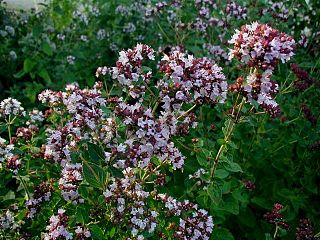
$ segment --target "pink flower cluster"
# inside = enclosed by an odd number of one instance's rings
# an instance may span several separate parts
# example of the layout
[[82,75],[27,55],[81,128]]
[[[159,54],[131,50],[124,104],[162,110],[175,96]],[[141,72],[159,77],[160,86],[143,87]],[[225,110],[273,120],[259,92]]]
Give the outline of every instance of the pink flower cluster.
[[[80,89],[77,83],[66,85],[66,92],[54,92],[50,90],[45,90],[38,96],[39,100],[43,103],[47,103],[53,107],[59,107],[63,106],[71,116],[74,122],[81,127],[86,126],[93,130],[96,126],[96,122],[101,118],[102,112],[100,106],[105,106],[105,100],[101,97],[101,93],[102,83],[97,82],[92,89]],[[58,112],[60,112],[58,108]]]
[[215,0],[196,0],[195,3],[197,10],[198,17],[196,18],[194,23],[192,24],[195,29],[200,32],[206,34],[207,29],[209,26],[212,19],[211,14],[212,14],[212,10],[217,8],[217,5]]
[[12,229],[16,229],[18,227],[16,223],[15,224],[14,213],[9,210],[6,211],[6,212],[0,215],[0,230]]
[[275,94],[278,92],[278,84],[274,81],[271,80],[272,73],[277,64],[281,61],[283,63],[289,61],[294,54],[295,42],[293,38],[267,25],[255,22],[250,25],[246,25],[242,26],[241,30],[236,30],[236,33],[229,42],[233,44],[234,46],[230,53],[230,58],[237,58],[247,67],[251,69],[249,76],[238,78],[236,83],[230,86],[230,91],[240,91],[245,96],[247,100],[254,105],[254,100],[273,117],[280,115],[280,107],[274,99]]
[[157,224],[156,218],[159,214],[157,212],[148,208],[147,204],[147,200],[150,196],[149,192],[144,191],[142,187],[137,180],[138,180],[135,175],[133,169],[127,167],[123,172],[126,177],[119,179],[113,179],[111,184],[107,188],[104,193],[106,203],[112,205],[112,213],[111,220],[116,224],[121,224],[125,223],[131,230],[131,235],[139,237],[144,232],[151,233],[155,231]]
[[24,109],[21,105],[21,104],[22,103],[17,100],[12,98],[8,98],[3,100],[0,102],[0,118],[5,118],[9,116],[9,115],[16,116],[22,114],[24,114]]
[[46,159],[52,159],[63,167],[62,176],[59,181],[59,186],[62,191],[62,195],[66,201],[72,201],[74,204],[84,202],[77,191],[79,185],[82,180],[82,168],[81,164],[71,164],[71,152],[77,149],[79,141],[93,139],[93,135],[104,138],[108,136],[100,130],[102,129],[97,126],[107,127],[103,123],[108,124],[108,120],[103,117],[103,113],[101,107],[105,105],[105,99],[101,97],[101,90],[102,84],[98,81],[92,89],[80,89],[77,84],[71,84],[66,86],[66,92],[55,92],[48,90],[42,92],[39,96],[39,100],[44,103],[48,103],[50,107],[56,110],[61,114],[66,114],[68,117],[68,121],[64,126],[57,129],[48,129],[48,137],[44,155]]
[[203,47],[205,49],[210,53],[210,58],[214,60],[216,62],[220,62],[220,61],[227,64],[229,63],[229,58],[228,54],[221,46],[209,44],[204,44]]
[[313,225],[310,219],[306,218],[307,219],[301,219],[300,222],[299,226],[296,229],[296,240],[319,240],[319,237],[316,236],[319,235],[315,233]]
[[8,169],[14,172],[12,173],[17,173],[19,169],[21,166],[21,161],[18,155],[13,154],[14,146],[13,144],[6,144],[6,140],[0,137],[0,163],[4,163],[7,169]]
[[145,14],[145,18],[148,19],[152,18],[153,16],[157,16],[164,8],[168,6],[168,3],[164,1],[160,1],[155,4],[156,5],[152,7],[148,7],[146,10]]
[[196,0],[195,3],[195,5],[197,9],[197,14],[198,16],[193,24],[193,25],[197,31],[204,33],[206,33],[207,29],[209,25],[210,18],[212,10],[217,8],[216,1],[214,0]]
[[45,153],[44,155],[46,159],[51,159],[58,163],[60,163],[63,167],[67,163],[71,161],[71,153],[72,149],[75,149],[82,136],[81,132],[81,128],[74,122],[70,122],[60,129],[56,130],[48,129],[47,131],[48,135],[47,142],[45,149]]
[[83,227],[77,226],[77,229],[75,231],[75,239],[78,240],[83,240],[87,239],[91,237],[91,233],[87,228]]
[[203,185],[207,185],[209,181],[203,180],[203,176],[207,175],[208,173],[209,172],[202,168],[199,168],[197,171],[192,174],[189,175],[189,179],[191,179],[195,180],[197,185],[199,186]]
[[13,144],[6,144],[7,141],[4,139],[0,137],[0,163],[4,162],[13,155],[12,150],[13,152],[14,146]]
[[68,224],[68,221],[69,217],[65,214],[65,210],[63,209],[59,209],[57,215],[54,215],[50,217],[49,224],[46,228],[47,232],[44,236],[44,240],[68,240],[73,239],[73,234],[69,232],[67,228]]
[[[149,193],[144,190],[139,182],[139,180],[135,175],[134,170],[130,168],[126,168],[123,172],[125,177],[120,179],[119,178],[113,179],[111,185],[110,183],[104,193],[106,202],[112,206],[112,213],[111,220],[116,224],[126,224],[126,226],[130,228],[132,236],[137,237],[137,239],[144,239],[142,234],[147,231],[147,232],[151,233],[155,231],[158,225],[158,217],[165,218],[178,218],[179,224],[173,228],[175,239],[209,239],[213,229],[214,224],[211,216],[208,215],[208,212],[202,209],[198,209],[197,205],[192,203],[187,200],[181,202],[165,194],[159,194],[155,191]],[[160,212],[150,209],[149,204],[151,201],[163,205]]]
[[253,102],[255,101],[266,111],[273,117],[279,116],[280,112],[280,108],[278,104],[274,99],[275,94],[277,93],[279,88],[278,83],[271,80],[272,70],[267,70],[261,74],[257,72],[251,73],[245,78],[242,77],[238,78],[236,83],[230,86],[231,88],[230,90],[240,91],[246,98],[250,103],[254,104]]
[[271,224],[275,224],[280,227],[284,229],[289,229],[290,227],[290,225],[283,219],[283,215],[279,212],[283,209],[283,205],[276,203],[273,207],[271,212],[268,212],[263,215],[264,219],[269,223]]
[[32,138],[39,130],[36,126],[32,125],[31,124],[28,128],[22,127],[18,128],[16,134],[18,138],[27,140],[31,140]]
[[233,17],[239,20],[242,19],[246,19],[247,17],[247,8],[237,4],[236,2],[232,1],[227,3],[225,12],[226,12],[228,18]]
[[78,186],[82,181],[83,180],[82,175],[82,165],[78,163],[76,164],[71,164],[67,163],[62,171],[62,176],[59,181],[59,188],[61,189],[63,198],[67,201],[70,201],[75,204],[84,202],[84,199],[82,199],[77,190],[78,190]]
[[71,84],[66,87],[67,92],[63,96],[62,100],[68,112],[72,116],[72,120],[77,123],[80,127],[86,126],[93,130],[95,129],[102,115],[102,111],[99,106],[105,106],[105,99],[101,97],[101,92],[102,84],[101,82],[97,82],[92,89],[80,89],[77,84]]
[[301,34],[300,37],[299,41],[298,42],[301,47],[306,48],[307,48],[307,47],[309,43],[309,41],[306,35],[305,34]]
[[[211,61],[205,58],[196,58],[176,49],[169,53],[160,61],[159,68],[163,76],[154,86],[160,90],[160,96],[150,101],[144,97],[145,92],[155,95],[148,87],[151,82],[151,71],[143,66],[143,60],[154,60],[154,50],[145,45],[139,44],[134,49],[121,52],[116,66],[112,68],[104,67],[97,69],[97,75],[111,75],[127,93],[128,101],[124,101],[122,97],[112,97],[105,100],[101,95],[102,83],[98,83],[91,89],[80,89],[77,84],[69,84],[64,91],[57,92],[46,90],[39,95],[39,100],[48,105],[51,111],[57,112],[62,121],[56,128],[47,130],[48,137],[44,153],[46,159],[53,160],[61,165],[62,171],[59,186],[64,199],[75,204],[84,202],[77,189],[82,181],[82,165],[78,163],[71,163],[72,153],[78,150],[81,141],[103,144],[105,160],[108,164],[123,170],[124,178],[112,178],[104,193],[107,204],[111,206],[112,211],[111,218],[112,222],[126,225],[135,239],[143,239],[143,234],[149,234],[155,231],[158,223],[157,218],[159,213],[148,205],[150,200],[159,202],[160,198],[142,188],[144,181],[153,181],[157,185],[165,184],[166,173],[162,173],[154,161],[160,161],[160,165],[164,167],[168,164],[175,170],[183,168],[185,158],[172,141],[174,136],[187,134],[190,128],[196,126],[196,116],[191,110],[185,111],[185,104],[199,104],[225,102],[228,87],[224,75],[219,67]],[[212,218],[203,210],[199,210],[195,204],[185,201],[177,205],[177,213],[172,215],[180,218],[180,226],[176,228],[176,238],[182,237],[198,239],[206,239],[212,232]],[[67,217],[62,209],[57,216],[52,216],[46,239],[70,239],[64,221]],[[76,232],[75,238],[84,239],[88,235],[85,229],[79,228]],[[37,211],[38,203],[34,204],[30,201],[30,216]],[[106,104],[114,110],[112,114],[104,113]],[[136,176],[136,169],[144,173],[144,180]],[[20,129],[18,135],[29,137],[26,130]],[[119,131],[118,127],[124,127],[126,131]],[[160,203],[168,206],[169,202],[165,203],[162,199]]]
[[273,70],[280,60],[283,64],[291,59],[290,58],[294,55],[295,43],[294,39],[290,36],[284,33],[281,33],[277,30],[265,24],[261,24],[254,22],[253,24],[241,26],[241,30],[236,30],[236,33],[232,37],[229,43],[234,45],[234,47],[230,53],[230,59],[235,58],[239,60],[247,66],[251,67],[265,71],[265,70],[269,69]]
[[179,225],[175,230],[174,235],[175,239],[182,239],[180,240],[189,239],[199,239],[208,240],[213,230],[214,225],[212,217],[208,213],[208,212],[202,209],[198,209],[197,205],[192,203],[187,200],[180,202],[173,198],[165,194],[157,194],[156,198],[165,204],[166,212],[167,217],[172,215],[180,217],[179,220]]
[[80,89],[77,84],[71,84],[66,86],[66,92],[53,92],[49,90],[46,90],[39,95],[39,100],[48,104],[62,114],[63,110],[67,112],[70,117],[69,121],[62,128],[55,130],[48,130],[49,135],[47,141],[45,156],[48,159],[52,159],[62,165],[70,161],[70,151],[75,148],[78,142],[82,139],[86,139],[91,132],[95,132],[97,129],[97,125],[103,120],[101,106],[105,106],[105,99],[101,97],[101,90],[102,84],[98,81],[92,89]]
[[44,182],[42,183],[34,189],[33,197],[26,201],[26,206],[28,210],[27,214],[27,218],[34,218],[35,214],[39,212],[41,205],[44,201],[48,201],[51,199],[53,188],[51,184]]
[[63,92],[56,92],[49,89],[48,89],[46,90],[45,90],[38,95],[38,100],[42,102],[42,103],[46,103],[50,105],[50,106],[54,106],[58,105],[61,101],[63,96],[62,93]]
[[289,8],[282,2],[274,2],[270,1],[269,3],[271,4],[270,8],[266,10],[271,13],[273,17],[279,19],[283,21],[287,21],[288,20],[289,12]]
[[160,63],[160,70],[167,77],[160,80],[157,86],[161,91],[161,96],[165,101],[164,110],[176,109],[181,103],[195,103],[199,104],[206,103],[212,104],[218,102],[225,102],[228,86],[221,68],[208,59],[204,58],[196,58],[183,52],[177,51],[173,51],[169,55],[165,55]]
[[9,157],[8,158],[6,164],[7,169],[10,169],[14,173],[16,174],[20,168],[21,166],[21,160],[18,155],[13,155]]
[[195,0],[195,4],[198,10],[198,15],[203,18],[209,18],[210,16],[210,8],[215,9],[217,8],[216,1],[214,0]]
[[294,83],[294,86],[296,90],[303,91],[310,87],[312,84],[316,84],[319,88],[319,83],[317,83],[316,79],[315,79],[311,76],[305,71],[297,64],[291,64],[290,67],[291,67],[291,71],[293,72],[297,79]]
[[141,77],[142,82],[137,82],[143,68],[143,60],[147,59],[152,60],[154,57],[154,50],[145,45],[138,44],[134,49],[120,52],[120,56],[116,67],[111,68],[101,67],[97,69],[97,76],[107,74],[111,74],[113,78],[118,79],[120,85],[125,87],[131,96],[139,101],[129,104],[120,99],[111,100],[116,104],[115,112],[117,116],[121,118],[128,129],[127,134],[128,136],[125,142],[112,147],[110,156],[114,157],[117,156],[117,166],[121,168],[130,167],[145,167],[150,163],[150,159],[155,156],[162,161],[166,160],[167,162],[172,164],[173,169],[179,169],[183,167],[184,162],[184,158],[180,152],[174,145],[171,138],[176,135],[182,135],[188,133],[190,127],[196,127],[196,119],[194,113],[186,113],[181,110],[183,103],[192,103],[197,104],[223,102],[226,97],[227,89],[227,85],[225,77],[218,66],[207,59],[197,58],[178,50],[173,50],[164,57],[160,63],[160,72],[165,74],[165,77],[159,80],[156,86],[161,92],[158,102],[163,110],[159,114],[157,107],[151,110],[142,97],[151,77],[151,71]]
[[154,50],[148,46],[143,44],[138,44],[135,48],[119,52],[120,55],[115,67],[113,67],[110,69],[103,67],[98,68],[96,74],[97,78],[101,74],[105,74],[109,72],[112,76],[113,79],[117,79],[120,84],[128,91],[133,98],[139,97],[141,93],[145,92],[145,85],[148,84],[149,80],[151,77],[151,71],[144,72],[142,68],[142,64],[144,59],[154,60]]
[[192,217],[190,217],[180,218],[180,221],[179,226],[177,231],[174,235],[176,239],[182,239],[180,240],[189,239],[198,239],[209,240],[210,237],[213,229],[214,224],[213,223],[212,217],[207,214],[209,213],[205,210],[201,209],[200,210],[193,212]]
[[[178,132],[181,128],[186,127],[184,123],[180,124],[174,114],[167,112],[163,112],[157,120],[153,117],[151,109],[146,109],[141,104],[137,103],[133,105],[130,105],[120,101],[115,111],[117,115],[121,117],[124,123],[132,131],[128,132],[129,136],[125,143],[127,145],[123,149],[118,147],[116,151],[120,155],[126,156],[127,160],[118,160],[118,166],[122,168],[130,166],[146,167],[149,163],[152,156],[156,156],[160,161],[169,161],[172,165],[174,169],[179,169],[183,167],[184,161],[184,157],[171,140],[171,136],[178,134]],[[194,122],[194,119],[187,119],[188,124]]]

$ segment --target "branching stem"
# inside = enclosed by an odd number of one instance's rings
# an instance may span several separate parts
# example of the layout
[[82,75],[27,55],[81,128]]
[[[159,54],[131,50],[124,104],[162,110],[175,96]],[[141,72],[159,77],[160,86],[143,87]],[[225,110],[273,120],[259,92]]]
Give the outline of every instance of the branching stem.
[[[239,120],[241,111],[243,106],[245,102],[245,98],[243,98],[239,106],[238,111],[236,115],[234,120],[232,119],[233,118],[229,119],[223,144],[220,147],[216,156],[214,160],[213,166],[211,174],[211,180],[213,179],[217,166],[219,160],[227,144],[230,140],[232,134],[235,128],[235,127]],[[232,118],[234,116],[237,104],[239,97],[240,94],[238,93],[236,101],[233,107],[231,116]]]

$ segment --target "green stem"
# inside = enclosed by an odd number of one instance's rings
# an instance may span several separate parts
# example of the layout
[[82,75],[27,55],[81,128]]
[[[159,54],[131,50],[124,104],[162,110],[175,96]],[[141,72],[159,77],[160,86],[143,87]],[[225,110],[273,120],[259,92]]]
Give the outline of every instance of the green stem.
[[157,22],[157,25],[164,36],[167,38],[168,42],[170,42],[170,38],[168,36],[164,31],[160,24]]
[[276,227],[273,237],[275,239],[276,239],[279,228],[277,224]]
[[[226,131],[223,144],[220,147],[214,161],[212,170],[211,175],[211,181],[214,177],[218,162],[227,144],[230,140],[233,132],[238,121],[239,121],[240,113],[245,102],[245,98],[243,98],[241,102],[236,116],[234,120],[230,119],[229,120]],[[232,112],[232,117],[234,114],[234,108]]]
[[149,172],[146,170],[141,179],[141,180],[145,182],[151,174],[155,172],[162,166],[168,163],[168,160],[165,160],[161,162],[157,167],[150,171]]
[[11,142],[11,115],[9,115],[9,119],[7,123],[8,130],[9,140],[9,145]]
[[189,113],[189,112],[193,110],[197,105],[196,104],[194,105],[189,109],[185,112],[179,116],[177,117],[177,121],[178,120]]
[[154,114],[159,104],[159,101],[157,101],[154,106],[152,112],[152,114]]
[[184,148],[192,152],[196,152],[196,153],[200,152],[200,151],[194,148],[194,149],[191,148],[183,144],[181,141],[177,140],[177,144],[178,143]]
[[21,182],[26,193],[28,197],[29,200],[30,198],[30,194],[24,181],[21,177],[21,176],[17,174],[17,176]]

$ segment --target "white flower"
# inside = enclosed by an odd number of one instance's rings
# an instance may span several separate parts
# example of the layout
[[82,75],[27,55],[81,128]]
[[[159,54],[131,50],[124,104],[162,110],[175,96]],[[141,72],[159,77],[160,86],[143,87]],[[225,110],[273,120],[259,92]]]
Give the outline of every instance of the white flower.
[[21,107],[21,102],[20,102],[17,100],[10,97],[9,98],[2,100],[0,104],[0,117],[4,117],[7,116],[12,115],[16,116],[24,113],[24,109],[25,108]]

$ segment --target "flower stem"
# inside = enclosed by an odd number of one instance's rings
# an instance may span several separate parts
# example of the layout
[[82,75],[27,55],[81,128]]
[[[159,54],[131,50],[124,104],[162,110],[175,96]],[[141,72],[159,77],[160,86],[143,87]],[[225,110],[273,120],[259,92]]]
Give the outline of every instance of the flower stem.
[[11,120],[10,116],[11,118],[10,114],[9,117],[7,124],[9,139],[9,144],[11,144],[11,136],[12,138],[11,133]]
[[159,104],[159,101],[157,101],[154,106],[152,112],[152,114],[154,114]]
[[279,228],[277,224],[276,227],[273,237],[275,239],[276,239]]
[[191,111],[198,105],[196,104],[194,105],[189,109],[185,112],[181,114],[181,115],[177,117],[177,121],[178,120],[189,113]]
[[21,182],[24,189],[27,195],[28,199],[30,199],[30,195],[26,185],[24,181],[18,173],[17,175],[18,177]]
[[[241,111],[243,106],[245,102],[245,98],[243,98],[239,106],[238,111],[236,115],[234,121],[233,119],[229,119],[223,144],[220,147],[216,156],[214,160],[213,166],[211,174],[211,180],[213,179],[217,166],[219,160],[227,144],[230,140],[235,127],[239,120]],[[231,116],[233,116],[235,112],[236,107],[239,96],[239,93],[238,95],[235,104],[233,108]]]

